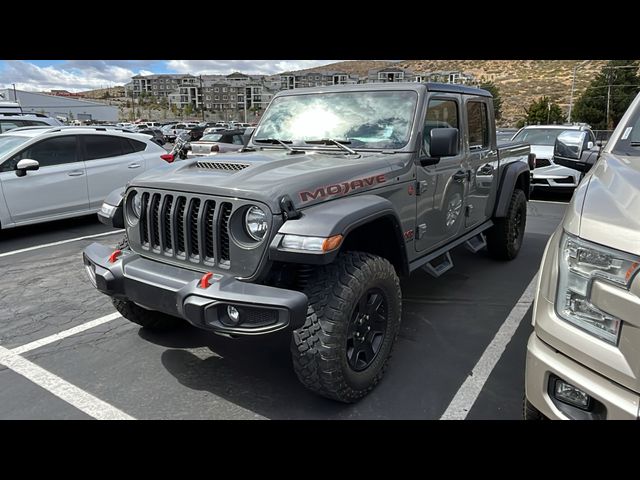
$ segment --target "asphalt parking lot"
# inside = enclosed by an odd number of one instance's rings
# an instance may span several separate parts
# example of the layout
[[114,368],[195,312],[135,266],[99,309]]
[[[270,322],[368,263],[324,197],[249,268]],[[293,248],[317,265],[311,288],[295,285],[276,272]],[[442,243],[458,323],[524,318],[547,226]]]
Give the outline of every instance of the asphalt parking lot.
[[521,254],[513,263],[494,262],[483,253],[475,255],[460,247],[453,252],[455,268],[437,280],[420,271],[403,281],[403,324],[385,380],[367,397],[356,405],[344,405],[309,394],[296,380],[289,355],[289,336],[285,331],[266,337],[231,340],[186,326],[170,333],[148,333],[118,316],[108,298],[97,292],[86,278],[81,258],[82,249],[95,240],[114,246],[122,235],[98,223],[94,216],[5,231],[0,234],[0,376],[0,419],[80,419],[103,418],[171,419],[423,419],[455,418],[480,419],[520,419],[521,413],[526,342],[531,330],[531,285],[548,237],[562,219],[569,196],[544,195],[529,203],[526,236]]

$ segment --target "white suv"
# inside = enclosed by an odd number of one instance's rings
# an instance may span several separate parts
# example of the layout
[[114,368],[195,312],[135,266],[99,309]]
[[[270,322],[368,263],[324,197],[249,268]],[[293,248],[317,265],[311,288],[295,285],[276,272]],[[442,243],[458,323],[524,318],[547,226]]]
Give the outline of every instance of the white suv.
[[125,186],[129,180],[148,169],[165,166],[173,161],[173,156],[145,135],[98,127],[26,127],[12,130],[0,135],[0,229],[89,214],[97,212],[106,196],[115,189]]
[[31,126],[59,126],[63,124],[56,119],[42,114],[34,114],[36,113],[28,114],[0,113],[0,134],[16,128],[19,128]]

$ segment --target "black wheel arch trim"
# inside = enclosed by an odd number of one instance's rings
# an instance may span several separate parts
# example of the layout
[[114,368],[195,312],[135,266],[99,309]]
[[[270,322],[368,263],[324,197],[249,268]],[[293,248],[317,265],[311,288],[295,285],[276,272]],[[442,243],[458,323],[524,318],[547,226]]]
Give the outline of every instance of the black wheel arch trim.
[[303,210],[300,218],[285,222],[274,237],[269,248],[269,256],[270,260],[287,262],[317,264],[327,264],[333,262],[340,251],[339,249],[326,253],[322,252],[314,253],[280,249],[279,246],[283,236],[287,234],[294,235],[313,236],[326,238],[335,235],[341,234],[346,239],[351,232],[360,227],[382,218],[387,218],[392,222],[395,236],[400,249],[402,262],[401,271],[408,273],[409,269],[407,259],[406,247],[402,233],[401,222],[393,205],[388,199],[375,195],[358,195],[356,196],[343,198],[316,205]]
[[502,218],[506,217],[511,198],[516,187],[518,179],[521,175],[525,175],[525,182],[527,186],[524,191],[527,200],[529,200],[529,190],[528,185],[530,181],[530,172],[528,164],[524,162],[517,161],[506,165],[500,181],[496,204],[493,216],[495,218]]

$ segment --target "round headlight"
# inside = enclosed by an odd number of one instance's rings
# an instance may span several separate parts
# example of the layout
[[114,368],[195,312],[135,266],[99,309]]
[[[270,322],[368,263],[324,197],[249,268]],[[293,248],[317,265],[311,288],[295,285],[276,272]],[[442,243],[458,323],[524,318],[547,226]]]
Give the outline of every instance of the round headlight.
[[141,215],[142,209],[142,204],[141,195],[137,194],[137,192],[133,192],[132,195],[131,203],[132,209],[132,213],[134,214],[135,218],[139,219]]
[[256,241],[261,241],[264,237],[268,230],[267,215],[262,209],[256,206],[252,206],[247,211],[245,215],[245,227],[248,235]]

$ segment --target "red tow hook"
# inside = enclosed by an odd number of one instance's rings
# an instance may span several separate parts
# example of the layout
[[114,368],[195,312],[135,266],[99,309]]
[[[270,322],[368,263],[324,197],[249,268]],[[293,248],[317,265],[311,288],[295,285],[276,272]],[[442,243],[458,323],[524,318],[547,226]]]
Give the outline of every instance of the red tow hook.
[[213,276],[213,272],[208,272],[202,276],[199,285],[199,287],[205,289],[209,287],[210,285],[210,280]]
[[110,262],[108,263],[115,263],[116,259],[117,261],[118,256],[120,256],[122,252],[120,249],[116,249],[109,257],[108,261]]

